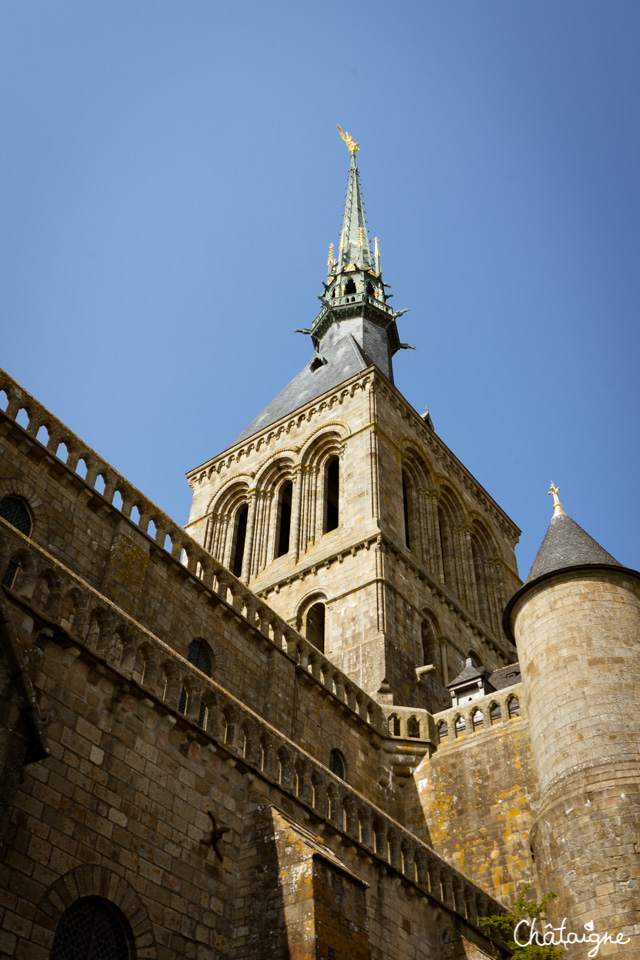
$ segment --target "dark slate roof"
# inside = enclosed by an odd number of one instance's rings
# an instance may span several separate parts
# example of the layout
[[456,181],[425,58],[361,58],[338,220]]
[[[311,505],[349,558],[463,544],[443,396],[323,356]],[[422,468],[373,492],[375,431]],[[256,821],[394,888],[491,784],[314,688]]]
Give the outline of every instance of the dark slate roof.
[[495,690],[502,690],[521,681],[521,673],[519,663],[515,663],[498,669],[493,671],[489,678],[489,682]]
[[565,568],[586,564],[606,565],[618,567],[622,566],[571,518],[564,513],[552,517],[547,531],[525,583],[530,583],[540,577]]
[[371,322],[358,318],[338,322],[328,330],[319,347],[318,353],[326,362],[312,371],[308,364],[234,440],[232,446],[244,440],[330,390],[374,364],[392,381],[392,367],[387,332]]
[[447,684],[447,688],[451,688],[470,681],[479,679],[489,672],[482,666],[478,667],[474,665],[470,658],[468,658],[463,669],[459,675]]

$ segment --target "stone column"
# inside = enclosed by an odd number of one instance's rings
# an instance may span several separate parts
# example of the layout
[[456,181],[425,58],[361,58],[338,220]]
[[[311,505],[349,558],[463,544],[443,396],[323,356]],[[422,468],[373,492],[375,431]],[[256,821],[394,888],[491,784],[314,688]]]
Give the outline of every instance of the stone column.
[[248,508],[247,529],[242,564],[242,570],[240,579],[247,583],[250,578],[251,561],[253,550],[254,535],[256,514],[257,492],[255,489],[249,492],[248,499],[249,506]]
[[303,476],[299,465],[294,468],[292,483],[292,499],[291,522],[289,546],[289,553],[296,561],[300,554],[300,542],[301,504],[301,492]]

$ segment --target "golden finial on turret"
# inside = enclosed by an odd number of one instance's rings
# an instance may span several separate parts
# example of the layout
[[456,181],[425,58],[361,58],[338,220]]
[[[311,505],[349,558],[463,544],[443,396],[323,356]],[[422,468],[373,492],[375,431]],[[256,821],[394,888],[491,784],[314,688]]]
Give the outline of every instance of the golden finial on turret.
[[358,246],[362,247],[363,245],[363,230],[361,226],[359,226],[358,229]]
[[334,262],[333,252],[334,250],[334,244],[330,242],[327,264],[329,268],[331,268]]
[[552,495],[554,499],[554,516],[565,515],[562,505],[559,500],[558,493],[559,495],[560,488],[556,487],[552,481],[551,486],[549,492],[548,490],[548,495]]
[[374,237],[374,258],[375,270],[379,275],[381,271],[380,264],[380,259],[379,242],[377,237]]
[[339,124],[338,125],[338,129],[342,138],[346,143],[351,154],[353,155],[359,151],[359,143],[355,142],[352,136],[349,135],[348,132],[343,132]]

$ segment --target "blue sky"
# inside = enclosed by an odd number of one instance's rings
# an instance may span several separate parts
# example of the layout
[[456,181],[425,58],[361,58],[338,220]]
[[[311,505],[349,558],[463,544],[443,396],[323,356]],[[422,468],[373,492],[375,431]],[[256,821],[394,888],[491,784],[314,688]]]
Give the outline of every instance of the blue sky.
[[0,281],[1,365],[178,522],[186,522],[191,497],[183,473],[221,451],[309,359],[309,341],[291,331],[311,323],[317,311],[329,242],[338,239],[349,157],[335,127],[338,122],[361,142],[359,161],[371,235],[380,236],[384,279],[393,285],[394,306],[411,310],[400,322],[401,339],[418,346],[395,357],[396,384],[419,411],[429,405],[437,432],[523,530],[518,562],[525,576],[551,516],[550,480],[561,486],[565,510],[621,562],[638,568],[638,318],[640,311],[639,3],[634,2],[450,0],[366,4],[259,2],[27,0],[0,5],[0,104],[3,121]]

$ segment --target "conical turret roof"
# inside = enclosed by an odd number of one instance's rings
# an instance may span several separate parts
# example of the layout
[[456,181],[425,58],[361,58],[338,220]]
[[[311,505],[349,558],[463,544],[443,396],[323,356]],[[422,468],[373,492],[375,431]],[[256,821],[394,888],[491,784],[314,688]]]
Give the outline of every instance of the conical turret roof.
[[600,565],[622,566],[566,513],[558,513],[553,516],[525,583],[528,584],[542,576],[570,567],[593,564]]
[[640,577],[638,573],[623,566],[569,516],[564,511],[558,499],[558,489],[552,484],[550,492],[554,497],[554,512],[543,540],[527,578],[522,587],[513,594],[506,606],[503,616],[503,627],[510,640],[515,643],[515,639],[512,628],[512,615],[521,598],[530,591],[533,585],[558,573],[605,567],[610,567],[630,573],[635,577]]

